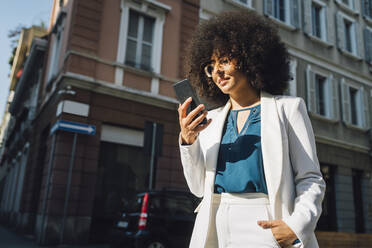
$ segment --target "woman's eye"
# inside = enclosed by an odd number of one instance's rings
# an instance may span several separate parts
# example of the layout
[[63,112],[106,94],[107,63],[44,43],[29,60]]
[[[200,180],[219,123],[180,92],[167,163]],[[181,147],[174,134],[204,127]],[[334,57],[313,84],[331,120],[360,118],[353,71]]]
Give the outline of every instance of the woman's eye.
[[227,59],[222,59],[220,62],[220,64],[228,64],[229,62],[229,60]]

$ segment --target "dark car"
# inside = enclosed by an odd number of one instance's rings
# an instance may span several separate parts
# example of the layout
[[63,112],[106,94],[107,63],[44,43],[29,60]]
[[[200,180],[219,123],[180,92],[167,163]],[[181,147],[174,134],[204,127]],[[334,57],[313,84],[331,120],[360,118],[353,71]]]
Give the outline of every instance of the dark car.
[[111,247],[155,248],[188,247],[196,215],[195,216],[194,210],[197,206],[200,200],[188,192],[167,190],[160,191],[151,191],[138,194],[136,198],[126,204],[124,209],[116,222],[115,227],[111,231],[110,238],[110,243]]

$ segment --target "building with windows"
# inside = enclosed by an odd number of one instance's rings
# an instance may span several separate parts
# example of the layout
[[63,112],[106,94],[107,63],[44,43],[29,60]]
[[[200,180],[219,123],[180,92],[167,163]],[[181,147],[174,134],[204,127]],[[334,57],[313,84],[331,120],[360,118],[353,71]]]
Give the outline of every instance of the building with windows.
[[331,244],[338,247],[368,247],[372,239],[372,179],[371,175],[372,157],[371,149],[372,141],[371,128],[372,98],[371,52],[372,48],[371,35],[372,26],[371,17],[372,0],[262,0],[222,0],[218,1],[200,0],[200,19],[207,19],[220,12],[228,9],[247,8],[266,16],[278,26],[280,35],[287,46],[291,57],[291,71],[293,79],[286,94],[305,98],[315,135],[318,155],[322,171],[327,184],[326,196],[323,205],[323,212],[317,227],[317,234],[321,248]]
[[[23,191],[19,200],[20,210],[16,225],[24,232],[34,234],[39,244],[83,243],[104,241],[117,213],[134,194],[151,186],[157,188],[186,188],[177,145],[179,131],[177,113],[178,104],[171,85],[184,77],[182,59],[185,55],[185,46],[199,19],[199,0],[118,0],[110,1],[54,0],[43,67],[37,98],[37,108],[32,124],[32,142],[29,146],[25,166],[26,175],[23,179]],[[159,128],[157,135],[161,143],[161,152],[152,160],[145,150],[148,136],[145,128],[156,123]],[[90,125],[96,129],[93,135],[70,132],[59,128],[60,121],[68,121],[70,125]],[[17,97],[12,113],[22,112],[21,101],[27,101],[27,97]],[[17,173],[9,175],[5,178],[19,178]],[[16,158],[10,155],[5,163]]]
[[[179,129],[176,109],[178,105],[171,85],[184,77],[182,58],[186,55],[185,47],[198,22],[205,20],[222,11],[245,8],[255,11],[272,20],[278,27],[280,36],[287,46],[290,54],[292,79],[286,94],[305,98],[315,135],[318,156],[327,187],[322,213],[316,232],[321,247],[368,247],[372,241],[372,142],[371,125],[372,99],[372,0],[156,0],[115,0],[109,1],[55,0],[53,8],[37,96],[37,107],[33,118],[30,145],[24,165],[25,173],[17,217],[17,226],[27,233],[34,233],[40,244],[102,242],[117,210],[137,192],[152,186],[159,189],[164,187],[187,188],[180,163],[177,141]],[[162,152],[155,159],[155,167],[150,167],[151,159],[146,151],[149,129],[155,122],[161,129]],[[59,129],[58,120],[95,126],[95,135],[75,133]],[[21,103],[30,97],[19,94],[11,112],[17,116],[22,113]],[[7,157],[5,163],[9,164],[16,158],[14,154]],[[12,142],[5,141],[8,150]]]
[[[31,122],[35,113],[37,98],[37,76],[35,76],[42,65],[40,58],[45,48],[43,44],[47,42],[43,38],[47,32],[44,28],[36,26],[22,29],[15,52],[10,74],[10,82],[9,93],[6,107],[0,127],[0,218],[3,220],[9,220],[12,225],[16,225],[19,220],[20,210],[20,202],[23,186],[23,179],[25,175],[25,166],[27,159],[30,142],[30,132]],[[16,101],[19,106],[21,100],[22,105],[17,108],[16,113],[14,106]]]

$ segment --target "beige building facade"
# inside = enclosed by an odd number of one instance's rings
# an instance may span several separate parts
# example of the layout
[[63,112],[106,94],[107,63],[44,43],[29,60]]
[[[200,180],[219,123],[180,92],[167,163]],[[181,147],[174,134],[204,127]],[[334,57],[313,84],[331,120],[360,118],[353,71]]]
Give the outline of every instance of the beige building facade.
[[286,94],[305,98],[315,135],[318,155],[322,171],[327,184],[326,198],[323,203],[323,212],[317,227],[317,235],[321,247],[368,247],[372,239],[372,181],[371,177],[372,155],[371,149],[372,141],[371,131],[372,115],[372,86],[371,55],[372,1],[366,0],[261,0],[200,0],[200,19],[208,19],[221,11],[245,8],[257,12],[273,21],[277,26],[281,37],[288,49],[291,59],[291,71],[293,79]]

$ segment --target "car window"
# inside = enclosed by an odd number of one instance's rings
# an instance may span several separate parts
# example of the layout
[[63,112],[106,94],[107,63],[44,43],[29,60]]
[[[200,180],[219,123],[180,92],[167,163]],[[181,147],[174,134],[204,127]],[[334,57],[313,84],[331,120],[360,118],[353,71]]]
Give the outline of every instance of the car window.
[[194,208],[193,209],[193,204],[190,198],[186,196],[171,196],[173,197],[164,199],[164,207],[166,210],[167,211],[172,214],[181,214],[186,215],[193,214]]
[[143,196],[138,196],[134,198],[128,198],[130,199],[123,198],[121,199],[123,207],[123,211],[126,212],[130,213],[139,212],[141,211],[142,203]]

